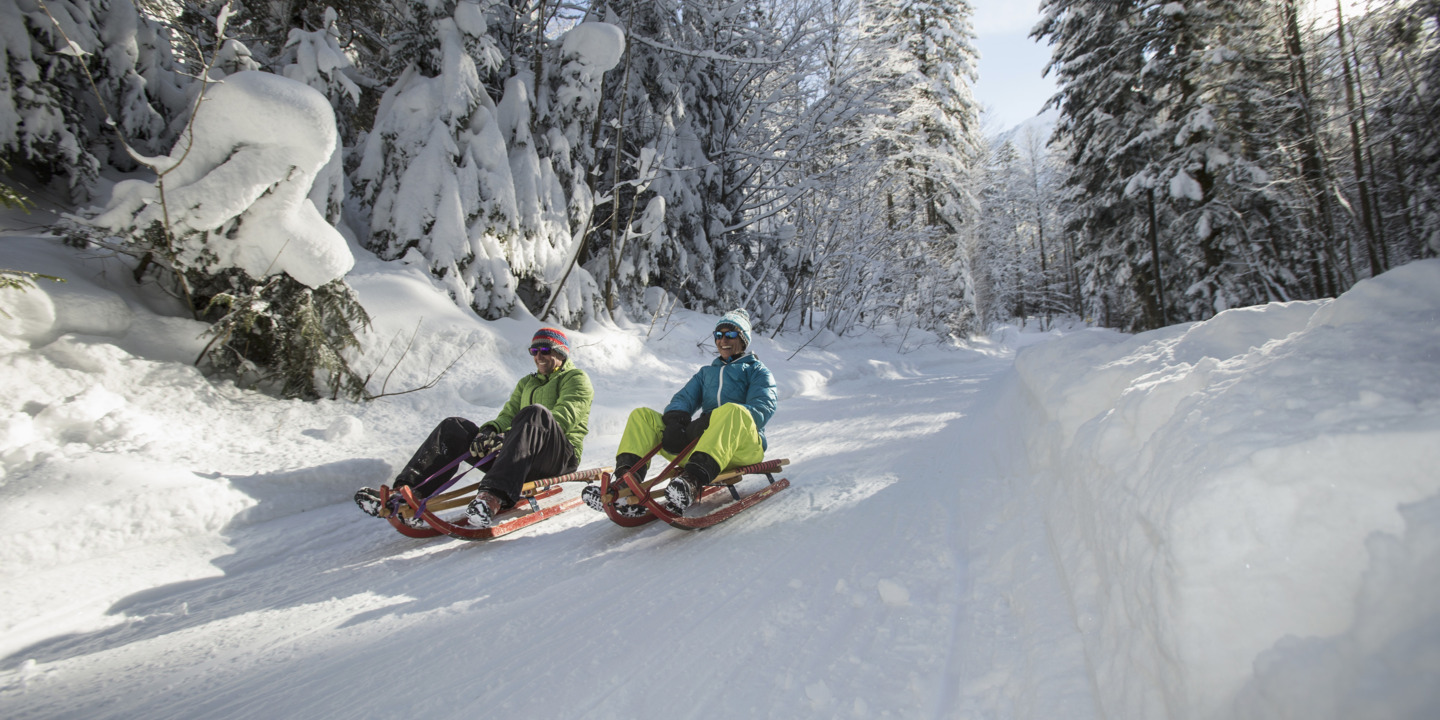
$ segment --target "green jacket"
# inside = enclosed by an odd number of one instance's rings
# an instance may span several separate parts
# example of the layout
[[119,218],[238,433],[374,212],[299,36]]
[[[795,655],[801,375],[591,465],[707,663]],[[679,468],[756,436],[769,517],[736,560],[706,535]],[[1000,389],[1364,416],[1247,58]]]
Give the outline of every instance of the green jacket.
[[484,424],[502,432],[509,431],[514,417],[522,408],[534,404],[539,404],[549,409],[565,433],[574,450],[577,461],[582,457],[583,441],[588,432],[588,423],[593,395],[593,389],[587,374],[576,366],[567,358],[559,369],[547,376],[531,373],[520,380],[496,418]]

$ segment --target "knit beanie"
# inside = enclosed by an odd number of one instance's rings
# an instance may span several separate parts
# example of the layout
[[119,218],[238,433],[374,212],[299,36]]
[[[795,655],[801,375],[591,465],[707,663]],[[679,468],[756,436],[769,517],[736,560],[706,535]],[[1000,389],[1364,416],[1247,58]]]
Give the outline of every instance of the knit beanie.
[[723,315],[716,325],[716,329],[725,325],[730,325],[739,330],[746,347],[748,349],[751,343],[751,326],[748,312],[742,308],[737,308]]
[[541,327],[532,338],[531,345],[548,344],[554,353],[558,354],[562,359],[568,358],[570,351],[566,337],[561,330],[550,327]]

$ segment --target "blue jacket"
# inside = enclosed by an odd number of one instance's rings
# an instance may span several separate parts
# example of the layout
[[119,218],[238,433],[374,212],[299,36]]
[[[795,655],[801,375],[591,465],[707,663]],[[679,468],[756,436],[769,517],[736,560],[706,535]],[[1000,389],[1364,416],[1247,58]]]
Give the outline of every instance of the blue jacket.
[[757,356],[748,351],[728,361],[718,357],[709,365],[702,367],[671,400],[664,412],[679,410],[693,414],[697,409],[707,414],[725,403],[739,403],[750,411],[760,435],[762,448],[767,447],[764,427],[777,408],[776,386],[773,375]]

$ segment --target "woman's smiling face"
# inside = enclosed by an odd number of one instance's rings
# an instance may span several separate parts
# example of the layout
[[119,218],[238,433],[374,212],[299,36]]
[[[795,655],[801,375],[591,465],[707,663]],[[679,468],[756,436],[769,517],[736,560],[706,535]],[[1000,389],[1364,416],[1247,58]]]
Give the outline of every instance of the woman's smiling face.
[[[744,341],[739,335],[739,329],[732,325],[722,325],[716,328],[717,335],[715,339],[717,350],[722,358],[729,359],[743,352],[744,348]],[[729,333],[734,333],[735,337],[726,337]]]

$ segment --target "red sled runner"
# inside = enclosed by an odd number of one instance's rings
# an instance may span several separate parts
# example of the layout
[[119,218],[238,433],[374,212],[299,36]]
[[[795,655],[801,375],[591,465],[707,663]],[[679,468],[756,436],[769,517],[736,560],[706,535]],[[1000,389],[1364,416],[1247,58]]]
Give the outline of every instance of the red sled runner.
[[[558,497],[563,491],[561,483],[602,481],[610,476],[609,466],[578,471],[570,474],[528,482],[523,485],[521,498],[514,507],[500,514],[492,526],[485,528],[471,527],[464,512],[452,519],[441,517],[439,513],[457,508],[465,509],[478,492],[478,483],[422,499],[415,497],[410,487],[404,486],[394,489],[384,485],[380,487],[381,513],[399,533],[414,538],[426,538],[444,535],[466,540],[488,540],[508,534],[580,506],[583,502],[579,496],[563,499]],[[466,454],[447,467],[453,467],[470,456]],[[494,457],[494,454],[472,464],[477,466]]]
[[[703,487],[698,500],[702,502],[723,490],[728,491],[733,501],[701,515],[689,517],[671,510],[666,501],[664,488],[655,487],[681,474],[680,459],[686,457],[696,444],[692,442],[655,479],[643,480],[628,471],[618,478],[604,472],[598,487],[587,487],[581,496],[588,496],[587,505],[599,504],[611,521],[625,527],[636,527],[660,519],[675,527],[688,530],[697,530],[712,526],[730,518],[789,487],[787,478],[775,479],[774,474],[791,461],[785,458],[768,460],[752,465],[723,471],[711,482]],[[770,482],[762,489],[742,497],[734,486],[746,476],[763,473]],[[645,467],[661,448],[658,444],[637,463],[637,467]]]

